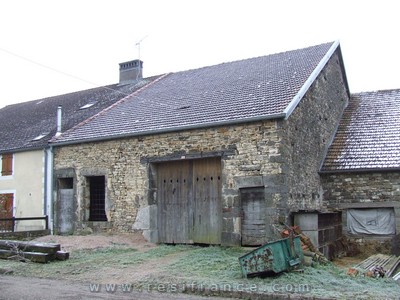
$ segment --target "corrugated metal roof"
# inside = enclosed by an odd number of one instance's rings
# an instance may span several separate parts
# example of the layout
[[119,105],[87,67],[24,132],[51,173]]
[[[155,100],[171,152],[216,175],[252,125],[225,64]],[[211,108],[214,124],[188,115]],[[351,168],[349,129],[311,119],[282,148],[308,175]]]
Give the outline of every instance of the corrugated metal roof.
[[170,131],[176,131],[191,128],[196,128],[261,119],[265,119],[284,115],[285,110],[323,59],[332,48],[335,43],[327,43],[302,49],[232,62],[170,74],[133,95],[87,122],[76,127],[60,136],[54,143],[71,143],[92,140],[98,140],[133,135],[139,135]]
[[369,92],[365,92],[352,95],[348,106],[345,111],[339,126],[334,140],[328,151],[327,155],[321,170],[322,172],[367,170],[376,169],[383,169],[400,168],[400,90],[389,90]]

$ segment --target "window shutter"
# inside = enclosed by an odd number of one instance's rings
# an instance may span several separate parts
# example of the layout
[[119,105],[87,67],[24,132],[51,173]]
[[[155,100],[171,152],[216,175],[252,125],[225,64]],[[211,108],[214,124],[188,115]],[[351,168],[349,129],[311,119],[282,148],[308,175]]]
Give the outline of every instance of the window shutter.
[[3,176],[12,175],[13,171],[12,168],[13,164],[12,159],[13,161],[13,154],[3,154],[2,157],[2,168],[1,175]]
[[14,195],[11,193],[7,193],[9,194],[0,194],[0,211],[1,211],[8,214],[8,213],[12,212],[13,206],[13,201]]

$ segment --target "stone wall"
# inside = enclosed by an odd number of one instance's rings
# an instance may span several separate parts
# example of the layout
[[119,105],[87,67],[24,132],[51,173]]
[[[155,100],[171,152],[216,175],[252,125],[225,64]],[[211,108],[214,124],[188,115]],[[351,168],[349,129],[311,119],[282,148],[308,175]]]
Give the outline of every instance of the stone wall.
[[327,150],[333,138],[343,111],[349,100],[338,54],[335,53],[314,82],[288,120],[283,120],[278,123],[283,138],[280,151],[282,159],[285,163],[284,177],[287,190],[281,195],[282,199],[280,207],[281,211],[287,213],[302,210],[325,210],[326,208],[322,200],[323,196],[321,180],[318,172],[322,163]]
[[[90,225],[85,214],[88,204],[85,194],[86,181],[85,176],[104,175],[107,181],[106,206],[108,221],[107,229],[118,231],[131,231],[139,209],[155,204],[151,189],[150,176],[152,162],[166,160],[198,158],[209,156],[221,156],[222,166],[222,195],[224,224],[222,229],[223,241],[227,244],[240,244],[240,221],[239,194],[237,178],[247,178],[269,176],[282,173],[282,161],[275,161],[280,145],[280,139],[277,133],[276,120],[255,123],[162,134],[143,137],[128,138],[117,140],[74,145],[55,148],[55,164],[56,174],[60,174],[64,170],[75,169],[74,181],[77,203],[77,229]],[[151,219],[148,223],[141,218],[141,224],[152,224]]]
[[[396,221],[396,229],[397,235],[400,231],[400,171],[394,171],[392,172],[351,172],[343,173],[323,174],[322,178],[324,190],[324,201],[326,205],[334,209],[343,209],[344,211],[348,208],[373,208],[386,207],[394,209]],[[343,216],[345,225],[346,223],[346,212]]]
[[358,203],[376,203],[391,202],[395,201],[400,203],[400,172],[350,172],[346,173],[322,174],[325,195],[324,196],[326,204],[327,205],[335,207],[345,204]]

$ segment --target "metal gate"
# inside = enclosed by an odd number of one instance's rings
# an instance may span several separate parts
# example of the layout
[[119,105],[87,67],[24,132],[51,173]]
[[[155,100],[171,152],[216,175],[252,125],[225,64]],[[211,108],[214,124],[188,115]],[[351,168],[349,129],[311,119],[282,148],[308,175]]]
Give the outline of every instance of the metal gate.
[[220,158],[209,158],[205,159],[191,160],[168,162],[159,164],[157,168],[157,181],[158,225],[159,241],[165,243],[191,243],[220,244],[221,240],[221,163]]

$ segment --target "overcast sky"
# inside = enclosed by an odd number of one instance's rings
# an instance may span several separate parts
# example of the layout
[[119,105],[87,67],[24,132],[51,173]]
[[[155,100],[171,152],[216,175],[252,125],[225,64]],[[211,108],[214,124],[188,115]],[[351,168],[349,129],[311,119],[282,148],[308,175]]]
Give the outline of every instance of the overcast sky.
[[139,58],[139,48],[136,44],[140,41],[140,57],[144,62],[144,77],[185,70],[306,47],[336,40],[340,42],[351,92],[400,88],[400,46],[399,37],[400,21],[397,0],[363,1],[337,0],[333,1],[311,0],[276,1],[258,0],[141,0],[66,0],[1,0],[0,5],[0,78],[1,82],[0,107],[13,103],[37,99],[119,82],[118,63]]

